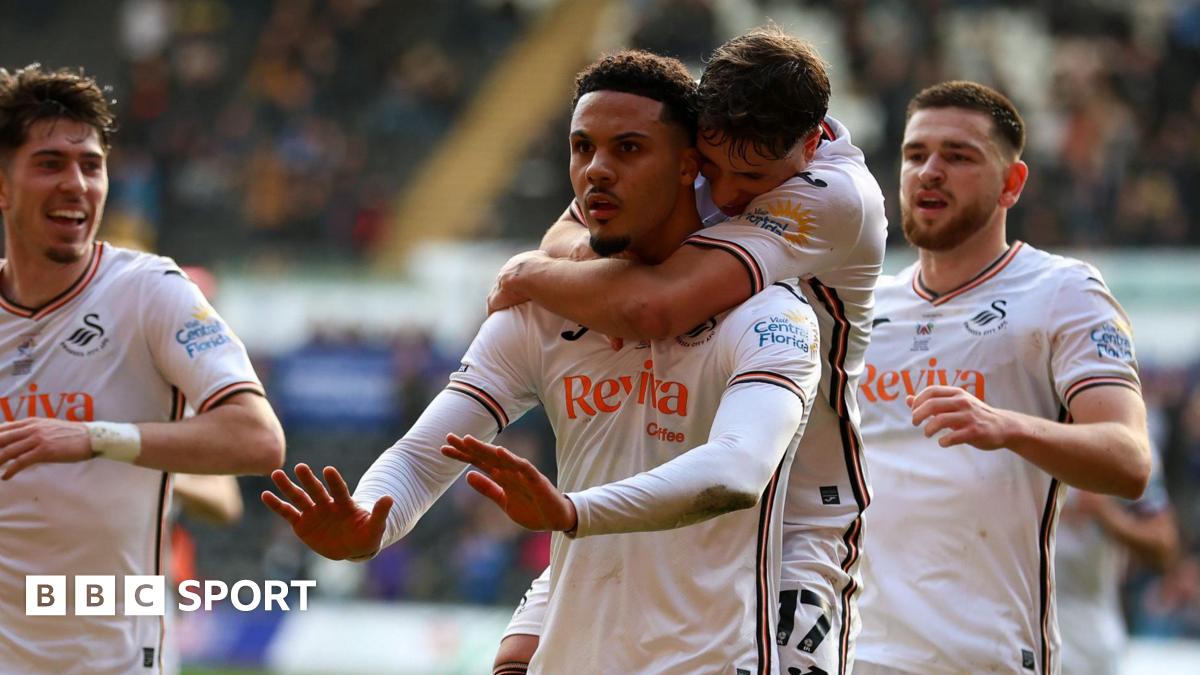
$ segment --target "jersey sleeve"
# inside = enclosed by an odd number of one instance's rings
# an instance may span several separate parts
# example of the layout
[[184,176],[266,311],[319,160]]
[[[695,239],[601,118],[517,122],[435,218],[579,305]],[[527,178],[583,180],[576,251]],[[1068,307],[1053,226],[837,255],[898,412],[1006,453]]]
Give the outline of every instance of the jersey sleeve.
[[359,482],[353,495],[354,501],[369,512],[384,495],[393,497],[394,502],[387,519],[381,549],[394,543],[408,533],[432,505],[468,466],[463,463],[447,457],[439,451],[448,434],[470,435],[490,443],[498,432],[488,412],[464,398],[443,390],[427,407],[405,435],[378,457]]
[[1113,296],[1097,270],[1088,265],[1081,264],[1067,269],[1047,315],[1053,323],[1049,337],[1051,346],[1051,369],[1056,391],[1062,404],[1069,409],[1072,399],[1081,392],[1096,386],[1124,386],[1140,392],[1140,386],[1130,323],[1123,309]]
[[214,407],[233,394],[246,391],[264,395],[263,387],[251,364],[244,345],[204,296],[198,287],[175,266],[164,262],[157,266],[140,272],[145,278],[141,286],[141,316],[146,338],[156,366],[166,380],[178,389],[198,414]]
[[531,348],[534,342],[531,328],[533,320],[531,303],[524,303],[516,307],[491,314],[485,321],[463,358],[458,370],[451,375],[446,390],[474,401],[491,415],[499,432],[538,403],[537,390],[535,379],[538,365],[537,353]]
[[773,287],[769,296],[757,297],[728,314],[726,319],[735,330],[723,331],[720,337],[725,342],[722,346],[732,374],[727,383],[727,389],[746,383],[764,383],[787,389],[802,399],[807,409],[815,394],[820,380],[820,358],[819,329],[815,313],[795,288],[781,282]]
[[852,177],[836,170],[807,172],[791,179],[779,187],[754,199],[742,214],[701,230],[687,239],[686,244],[724,250],[739,260],[749,276],[753,293],[757,293],[776,281],[817,276],[841,267],[863,234],[865,209],[860,192]]
[[519,307],[494,313],[484,322],[445,390],[435,398],[405,435],[379,457],[363,477],[354,493],[355,501],[368,510],[384,495],[393,496],[395,503],[389,514],[382,544],[384,548],[407,534],[426,511],[466,468],[465,464],[444,456],[440,451],[447,434],[470,435],[487,442],[538,402],[531,375],[537,364],[529,360],[531,340],[531,305],[526,303]]

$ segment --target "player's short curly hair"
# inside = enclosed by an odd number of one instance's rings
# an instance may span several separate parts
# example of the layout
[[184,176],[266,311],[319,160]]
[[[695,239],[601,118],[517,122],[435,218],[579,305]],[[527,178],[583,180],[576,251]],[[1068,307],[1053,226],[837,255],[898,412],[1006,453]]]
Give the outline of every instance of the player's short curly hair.
[[695,137],[697,126],[697,106],[696,83],[684,64],[676,59],[662,56],[641,50],[623,50],[602,57],[578,74],[575,81],[575,92],[571,107],[572,111],[584,95],[598,91],[613,91],[631,94],[655,100],[663,104],[662,121],[681,126],[690,142]]
[[1025,139],[1025,126],[1022,118],[1012,101],[995,89],[978,83],[967,81],[947,81],[926,88],[913,97],[907,108],[906,120],[911,118],[917,111],[930,108],[962,108],[986,114],[992,120],[996,136],[1014,156],[1019,156],[1023,150]]
[[106,152],[111,146],[111,138],[116,129],[115,116],[111,108],[112,101],[107,98],[108,90],[82,72],[67,69],[45,70],[36,62],[13,72],[0,68],[0,159],[7,159],[13,151],[25,143],[30,126],[36,122],[49,119],[67,119],[89,125],[96,129],[101,145]]
[[745,159],[751,149],[766,157],[780,159],[787,155],[797,143],[818,127],[827,113],[831,90],[825,63],[811,44],[786,33],[776,26],[768,25],[731,39],[716,50],[708,61],[699,84],[700,114],[700,133],[712,144],[731,140],[730,154]]

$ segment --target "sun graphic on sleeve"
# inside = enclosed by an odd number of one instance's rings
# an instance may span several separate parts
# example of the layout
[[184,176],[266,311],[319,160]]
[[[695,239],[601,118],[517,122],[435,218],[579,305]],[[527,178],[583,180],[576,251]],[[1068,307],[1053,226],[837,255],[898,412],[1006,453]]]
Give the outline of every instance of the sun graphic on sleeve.
[[807,316],[802,311],[794,310],[783,313],[785,317],[794,323],[804,325],[808,324]]
[[816,228],[815,218],[811,210],[802,208],[802,202],[790,200],[781,200],[767,205],[768,212],[773,216],[780,219],[785,219],[795,223],[794,230],[791,226],[781,235],[788,241],[799,246],[805,245]]
[[204,321],[210,317],[213,311],[211,307],[206,305],[196,304],[193,309],[196,310],[190,315],[198,321]]

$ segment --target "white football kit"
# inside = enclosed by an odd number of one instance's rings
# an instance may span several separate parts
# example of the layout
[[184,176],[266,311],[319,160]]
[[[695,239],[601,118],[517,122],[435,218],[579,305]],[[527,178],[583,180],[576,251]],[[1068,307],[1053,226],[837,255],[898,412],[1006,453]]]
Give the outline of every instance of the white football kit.
[[875,324],[859,395],[864,412],[863,437],[876,491],[874,506],[866,516],[866,553],[864,557],[863,630],[857,645],[859,662],[906,672],[934,675],[989,672],[1047,674],[1059,673],[1059,639],[1055,620],[1054,533],[1065,486],[1038,467],[1007,450],[985,452],[964,444],[943,448],[912,423],[906,397],[934,384],[960,387],[992,406],[1064,422],[1073,396],[1095,386],[1139,387],[1128,320],[1095,269],[1086,263],[1046,253],[1018,241],[972,280],[939,296],[922,285],[917,264],[878,284]]
[[[800,289],[815,310],[820,330],[822,367],[821,396],[815,404],[792,469],[784,519],[784,552],[780,602],[782,613],[778,636],[781,665],[805,672],[813,668],[844,675],[852,670],[854,640],[860,626],[855,602],[860,591],[861,515],[871,498],[858,427],[859,413],[855,394],[871,329],[874,287],[881,270],[887,232],[882,192],[866,165],[863,152],[852,143],[848,129],[828,116],[814,158],[805,171],[753,200],[740,216],[725,217],[711,201],[706,180],[697,181],[697,205],[706,226],[684,243],[725,250],[744,265],[754,294],[777,280],[800,278]],[[537,634],[548,588],[543,575],[533,584],[504,634]],[[831,461],[840,464],[841,478],[830,483]],[[576,221],[585,222],[577,204],[570,209]]]
[[[1064,516],[1058,527],[1055,557],[1057,605],[1062,644],[1062,675],[1118,675],[1121,671],[1128,637],[1121,607],[1120,589],[1128,556],[1127,548],[1112,538],[1099,524],[1090,518],[1082,522]],[[1150,482],[1142,497],[1125,505],[1138,518],[1149,518],[1171,507],[1163,480],[1161,462],[1156,451]],[[1068,507],[1078,492],[1072,488],[1067,491],[1066,503]]]
[[[437,452],[447,431],[489,439],[540,400],[557,436],[558,485],[573,500],[579,517],[576,539],[554,534],[543,638],[529,670],[542,673],[777,673],[775,638],[782,510],[788,470],[819,380],[819,340],[814,313],[793,287],[780,284],[680,337],[612,350],[606,338],[528,303],[489,316],[448,385],[401,441],[379,458],[359,484],[354,498],[366,507],[387,493],[398,500],[389,515],[385,544],[400,538],[465,467]],[[742,509],[726,513],[731,496]]]
[[[187,406],[204,412],[239,391],[263,392],[243,346],[198,290],[169,259],[96,243],[88,269],[69,289],[40,308],[24,308],[0,297],[0,351],[5,385],[0,386],[0,410],[5,422],[43,416],[74,421],[161,422],[181,419]],[[171,489],[169,474],[99,457],[85,462],[34,465],[20,472],[0,488],[0,673],[109,674],[161,672],[162,617],[124,615],[123,576],[162,574],[163,527]],[[116,575],[115,616],[74,616],[74,574]],[[26,616],[25,575],[67,575],[66,616]]]

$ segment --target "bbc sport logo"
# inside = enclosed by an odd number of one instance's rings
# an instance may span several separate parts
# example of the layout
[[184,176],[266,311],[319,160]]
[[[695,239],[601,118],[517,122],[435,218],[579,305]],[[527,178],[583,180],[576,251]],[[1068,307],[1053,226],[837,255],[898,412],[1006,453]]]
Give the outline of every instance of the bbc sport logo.
[[[237,581],[231,587],[221,580],[185,580],[177,586],[178,608],[181,612],[211,611],[214,603],[229,599],[234,609],[244,612],[254,611],[261,605],[265,611],[292,611],[288,596],[293,589],[299,592],[293,602],[297,611],[307,611],[308,590],[316,585],[315,580],[294,580],[290,581],[268,580],[261,584],[248,580]],[[114,575],[75,575],[73,579],[73,616],[116,616],[117,583]],[[167,598],[165,577],[161,575],[131,575],[123,577],[122,612],[124,616],[163,616],[166,612]],[[68,605],[67,577],[63,575],[27,575],[26,580],[26,616],[66,616]]]

